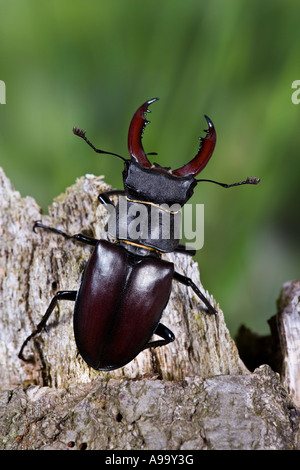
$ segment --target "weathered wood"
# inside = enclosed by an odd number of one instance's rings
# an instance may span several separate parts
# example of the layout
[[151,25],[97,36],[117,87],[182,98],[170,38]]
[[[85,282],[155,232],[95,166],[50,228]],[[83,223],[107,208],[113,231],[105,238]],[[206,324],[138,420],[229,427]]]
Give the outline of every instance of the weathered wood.
[[289,281],[284,284],[277,302],[277,314],[271,317],[268,322],[271,330],[271,334],[263,336],[254,333],[249,329],[244,326],[240,327],[236,340],[240,355],[251,372],[261,364],[268,364],[272,369],[280,374],[282,383],[297,406],[300,407],[300,281]]
[[[207,296],[218,309],[219,315],[215,317],[206,314],[201,303],[190,289],[175,282],[169,304],[163,315],[163,322],[176,334],[176,341],[165,347],[143,352],[125,368],[109,373],[94,372],[77,356],[72,327],[73,302],[61,302],[50,317],[47,328],[25,349],[24,354],[34,356],[35,362],[26,365],[16,357],[24,340],[39,322],[55,292],[66,289],[77,290],[83,270],[92,248],[43,231],[32,232],[33,221],[38,220],[72,234],[84,231],[87,235],[106,238],[103,228],[107,219],[106,211],[97,201],[98,194],[109,189],[102,179],[89,175],[81,178],[53,202],[48,215],[42,215],[40,208],[31,197],[22,198],[0,169],[0,378],[0,449],[7,449],[160,449],[300,449],[299,412],[281,384],[279,378],[268,366],[262,366],[251,374],[242,361],[225,324],[223,314],[207,291]],[[197,264],[187,255],[173,254],[165,257],[174,262],[178,271],[192,278],[203,292]]]
[[125,378],[121,380],[112,379],[105,381],[99,378],[89,383],[74,385],[66,389],[32,386],[24,390],[20,387],[12,391],[0,392],[0,449],[55,449],[59,450],[87,448],[92,449],[133,450],[170,450],[221,449],[225,450],[242,449],[291,449],[300,448],[296,410],[288,400],[277,375],[267,366],[262,366],[252,374],[244,375],[224,375],[204,379],[198,376],[187,378],[181,382],[143,379],[135,380]]
[[[1,247],[0,251],[1,267],[1,294],[2,300],[0,353],[3,358],[0,365],[1,387],[5,388],[22,383],[33,383],[63,387],[74,383],[85,382],[106,373],[96,372],[89,368],[80,357],[76,357],[76,348],[73,336],[72,314],[74,302],[61,301],[49,320],[47,329],[26,347],[24,356],[34,354],[35,364],[26,364],[18,359],[17,355],[22,343],[40,321],[55,292],[59,290],[77,290],[85,263],[93,248],[64,238],[44,230],[38,230],[35,234],[32,229],[34,221],[42,219],[43,223],[60,229],[72,235],[82,231],[97,238],[106,238],[103,228],[107,220],[107,212],[97,199],[98,194],[109,189],[102,179],[89,175],[81,178],[63,194],[57,198],[49,209],[49,215],[41,215],[41,210],[32,198],[22,198],[13,188],[2,172],[0,178],[1,185],[0,206]],[[217,317],[204,313],[202,304],[191,289],[174,281],[171,298],[162,320],[175,334],[177,340],[165,347],[144,351],[133,361],[122,369],[108,373],[108,377],[136,377],[146,374],[156,375],[165,379],[181,379],[187,376],[200,375],[205,377],[220,374],[231,374],[247,373],[225,324],[221,309]],[[199,279],[198,265],[189,256],[182,254],[164,256],[175,263],[176,270],[189,276],[204,291]],[[207,296],[214,302],[207,292]]]
[[280,372],[283,384],[293,399],[296,405],[300,408],[300,281],[292,281],[284,284],[278,302],[278,312],[275,318],[280,344],[281,356],[281,361]]

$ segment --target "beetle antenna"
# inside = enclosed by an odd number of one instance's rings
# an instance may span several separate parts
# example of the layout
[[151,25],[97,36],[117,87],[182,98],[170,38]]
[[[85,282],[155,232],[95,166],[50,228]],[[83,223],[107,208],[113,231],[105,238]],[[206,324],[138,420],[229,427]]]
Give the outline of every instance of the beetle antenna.
[[126,161],[127,160],[123,157],[117,154],[110,152],[98,149],[88,140],[85,134],[87,132],[82,129],[75,127],[73,127],[73,131],[74,135],[76,135],[82,138],[96,153],[107,154],[116,156],[124,161]]
[[261,180],[262,179],[258,178],[250,176],[244,181],[239,182],[231,184],[226,184],[211,180],[205,179],[198,179],[195,181],[200,182],[209,182],[217,184],[225,188],[229,188],[234,186],[238,186],[246,184],[250,184],[254,185],[258,184]]

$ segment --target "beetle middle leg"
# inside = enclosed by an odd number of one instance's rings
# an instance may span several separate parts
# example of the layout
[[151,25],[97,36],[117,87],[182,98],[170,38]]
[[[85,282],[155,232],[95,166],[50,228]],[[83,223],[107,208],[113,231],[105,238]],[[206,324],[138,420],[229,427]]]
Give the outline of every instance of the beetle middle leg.
[[217,311],[214,308],[206,298],[201,292],[194,282],[188,277],[181,274],[175,271],[173,276],[175,280],[179,281],[181,283],[192,288],[195,293],[202,301],[206,306],[208,310],[209,313],[212,314],[217,315]]
[[34,331],[27,337],[22,346],[18,355],[19,359],[20,359],[26,362],[31,362],[33,358],[24,358],[23,351],[29,341],[34,337],[41,332],[46,325],[46,323],[54,309],[56,305],[58,300],[64,300],[75,301],[77,293],[77,291],[58,291],[52,299],[48,307],[46,312],[39,323]]
[[175,337],[171,330],[161,323],[159,323],[155,331],[154,330],[154,334],[159,336],[164,339],[160,340],[156,340],[148,342],[144,348],[144,349],[151,348],[155,348],[157,347],[166,345],[175,340]]

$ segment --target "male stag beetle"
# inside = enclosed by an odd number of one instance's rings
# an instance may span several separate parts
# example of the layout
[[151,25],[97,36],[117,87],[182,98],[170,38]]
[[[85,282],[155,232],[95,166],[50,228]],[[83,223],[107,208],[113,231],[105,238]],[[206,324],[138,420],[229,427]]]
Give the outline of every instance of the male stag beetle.
[[[108,209],[114,206],[110,196],[114,195],[125,196],[127,207],[138,206],[153,210],[148,224],[151,228],[151,233],[141,234],[136,238],[126,230],[132,218],[128,216],[120,222],[122,215],[119,209],[120,200],[115,208],[114,221],[120,225],[114,235],[114,242],[94,239],[81,234],[70,235],[55,228],[44,225],[40,222],[35,222],[34,229],[38,228],[45,229],[70,239],[91,245],[95,247],[84,271],[78,291],[60,291],[56,293],[37,328],[24,342],[18,357],[26,361],[23,355],[23,351],[28,342],[43,329],[58,301],[67,300],[75,302],[74,317],[74,335],[78,350],[87,364],[97,370],[111,370],[119,368],[131,362],[143,349],[166,345],[175,339],[173,333],[159,321],[168,302],[173,279],[190,287],[206,306],[208,314],[218,313],[191,279],[175,271],[174,264],[161,259],[161,253],[177,251],[194,254],[180,243],[175,233],[177,211],[166,210],[164,204],[176,204],[181,208],[191,197],[195,186],[201,181],[209,181],[227,188],[238,185],[259,183],[259,178],[248,178],[244,181],[228,185],[209,180],[197,180],[195,176],[203,170],[213,153],[216,141],[216,133],[212,121],[205,115],[208,126],[205,137],[200,139],[200,147],[198,153],[190,162],[175,170],[150,163],[144,151],[142,143],[142,134],[147,123],[146,114],[149,105],[158,99],[151,99],[138,108],[130,123],[128,138],[129,160],[116,154],[98,149],[87,139],[85,131],[74,127],[73,132],[84,140],[98,153],[106,153],[123,159],[125,167],[123,173],[124,190],[114,190],[103,193],[98,196],[99,201]],[[172,226],[170,236],[165,238],[161,235],[162,217],[167,212]],[[162,339],[150,340],[154,333]],[[151,236],[155,231],[156,237]]]

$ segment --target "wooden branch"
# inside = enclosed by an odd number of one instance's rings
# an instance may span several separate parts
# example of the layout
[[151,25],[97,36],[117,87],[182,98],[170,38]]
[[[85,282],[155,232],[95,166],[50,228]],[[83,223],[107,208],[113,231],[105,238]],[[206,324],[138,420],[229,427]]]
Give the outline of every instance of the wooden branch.
[[82,232],[96,238],[106,238],[103,228],[108,218],[105,209],[97,200],[98,194],[109,189],[102,179],[88,174],[54,200],[48,215],[42,215],[40,208],[31,197],[22,198],[14,189],[0,168],[0,375],[0,449],[63,449],[67,448],[110,449],[280,449],[299,448],[298,411],[280,384],[279,377],[267,366],[262,366],[251,374],[240,358],[237,348],[226,327],[222,311],[200,283],[198,266],[189,256],[174,253],[164,258],[174,262],[177,271],[190,277],[218,309],[218,317],[206,315],[202,304],[189,288],[174,281],[172,294],[162,320],[175,334],[176,340],[167,346],[142,352],[137,358],[124,368],[108,373],[94,371],[77,355],[72,326],[73,302],[61,301],[50,318],[46,329],[27,346],[24,355],[33,355],[35,360],[29,364],[18,360],[18,353],[23,342],[39,322],[57,290],[77,290],[84,267],[92,248],[45,231],[32,232],[33,223],[36,219],[71,234]]

